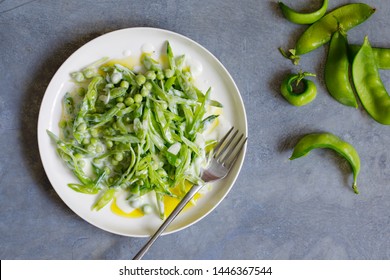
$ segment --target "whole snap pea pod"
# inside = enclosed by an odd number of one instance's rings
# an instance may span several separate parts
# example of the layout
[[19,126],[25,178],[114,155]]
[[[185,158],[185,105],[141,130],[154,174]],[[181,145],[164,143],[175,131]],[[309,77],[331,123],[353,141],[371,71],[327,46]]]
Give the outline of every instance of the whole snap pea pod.
[[363,106],[368,113],[373,119],[382,124],[390,125],[390,97],[380,77],[380,74],[375,60],[374,53],[366,35],[363,45],[355,57],[352,66],[352,76],[356,91]]
[[346,159],[349,163],[353,172],[353,183],[352,187],[353,191],[357,194],[359,193],[357,186],[357,177],[360,171],[360,158],[357,152],[354,147],[350,144],[342,140],[338,137],[333,134],[329,133],[314,133],[303,136],[296,145],[290,158],[292,160],[302,157],[306,155],[312,150],[318,148],[327,148],[333,150]]
[[[386,48],[372,47],[373,52],[375,60],[379,69],[388,70],[390,70],[390,48]],[[351,60],[353,61],[353,57],[354,58],[361,47],[361,45],[352,44],[350,45],[349,46],[349,55]]]
[[[297,74],[291,74],[286,77],[283,81],[281,87],[281,92],[285,99],[291,104],[295,106],[302,106],[307,104],[311,102],[315,99],[317,92],[317,88],[315,83],[305,78],[307,76],[314,76],[316,75],[311,73],[305,72],[301,72]],[[295,88],[298,87],[300,82],[304,83],[303,84],[303,89],[299,92],[295,92]]]
[[319,20],[326,12],[328,5],[329,0],[324,0],[322,6],[317,10],[313,12],[309,13],[301,13],[294,10],[289,7],[282,2],[279,2],[279,5],[283,14],[285,18],[294,23],[299,24],[311,24]]
[[356,3],[352,4],[348,4],[334,10],[323,17],[319,20],[308,27],[298,40],[295,49],[295,55],[301,55],[314,50],[328,42],[331,38],[332,34],[339,29],[339,26],[346,32],[352,28],[360,24],[369,18],[375,11],[375,9],[366,4],[360,3]]
[[349,67],[350,65],[348,55],[348,44],[346,36],[343,31],[339,30],[332,35],[330,43],[327,60],[326,62],[324,76],[326,85],[328,90],[332,97],[342,104],[353,107],[357,108],[358,106],[353,89],[349,80]]

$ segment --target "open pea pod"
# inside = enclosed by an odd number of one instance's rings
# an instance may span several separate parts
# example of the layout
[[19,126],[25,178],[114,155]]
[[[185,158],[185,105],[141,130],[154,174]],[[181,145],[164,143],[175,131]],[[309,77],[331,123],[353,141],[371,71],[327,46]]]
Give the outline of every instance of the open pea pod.
[[367,36],[366,35],[363,45],[355,57],[352,66],[352,72],[353,80],[357,94],[364,108],[373,119],[381,124],[390,125],[390,97],[381,79],[377,64],[375,58],[374,53]]

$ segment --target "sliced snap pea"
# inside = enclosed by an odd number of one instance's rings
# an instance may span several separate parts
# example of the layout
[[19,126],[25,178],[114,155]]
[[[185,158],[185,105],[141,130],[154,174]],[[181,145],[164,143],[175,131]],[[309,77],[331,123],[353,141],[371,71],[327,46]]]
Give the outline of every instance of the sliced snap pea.
[[352,75],[356,91],[363,106],[368,113],[373,119],[382,124],[390,125],[390,97],[381,79],[377,64],[375,60],[374,53],[372,49],[367,36],[366,35],[363,45],[355,57],[352,66]]
[[301,55],[314,50],[328,42],[331,38],[332,34],[341,27],[346,32],[352,28],[362,23],[370,17],[375,11],[375,9],[366,4],[360,3],[356,3],[352,4],[348,4],[338,8],[327,14],[319,20],[307,28],[306,30],[297,41],[295,55]]
[[[283,81],[281,87],[281,92],[284,98],[291,104],[295,106],[302,106],[307,104],[311,102],[315,99],[317,93],[317,89],[315,83],[305,78],[307,76],[314,76],[316,75],[311,73],[305,72],[301,72],[297,74],[291,74],[286,77]],[[298,92],[297,93],[296,89],[301,81],[303,84],[303,90]]]
[[328,5],[329,0],[324,0],[322,5],[318,10],[308,13],[304,13],[298,12],[289,7],[282,2],[279,2],[279,5],[283,14],[285,18],[294,23],[301,24],[311,24],[319,20],[326,12]]
[[338,30],[333,35],[330,44],[324,73],[325,83],[329,92],[333,98],[342,104],[353,107],[357,108],[358,106],[353,89],[349,80],[349,67],[350,65],[348,57],[348,44],[346,36],[342,31]]
[[[372,47],[373,52],[375,60],[379,69],[386,70],[390,70],[390,48],[389,48]],[[361,47],[361,45],[351,44],[348,47],[349,51],[349,55],[351,60],[354,58]]]
[[357,152],[354,147],[350,144],[342,140],[338,137],[333,134],[329,133],[315,133],[309,134],[301,138],[294,148],[293,152],[290,158],[292,160],[302,157],[306,155],[312,150],[318,148],[327,148],[333,150],[346,159],[349,163],[353,172],[353,182],[352,187],[353,191],[357,194],[359,193],[357,186],[357,177],[360,171],[360,158]]

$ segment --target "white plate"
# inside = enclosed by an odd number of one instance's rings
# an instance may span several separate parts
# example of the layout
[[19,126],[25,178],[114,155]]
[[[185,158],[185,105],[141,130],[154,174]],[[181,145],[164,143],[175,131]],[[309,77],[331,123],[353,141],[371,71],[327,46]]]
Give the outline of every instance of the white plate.
[[[61,114],[61,101],[67,90],[71,89],[75,85],[70,81],[69,74],[105,56],[115,59],[122,59],[131,52],[132,56],[139,57],[144,46],[155,46],[156,56],[163,50],[167,39],[170,43],[175,56],[183,54],[200,64],[203,69],[201,75],[197,78],[197,82],[213,89],[211,98],[220,101],[224,106],[223,113],[226,120],[247,135],[247,123],[244,105],[238,89],[229,73],[224,67],[212,54],[199,44],[179,34],[164,30],[152,28],[129,28],[108,33],[97,38],[84,45],[69,57],[58,70],[52,79],[46,91],[41,105],[38,123],[38,140],[41,159],[48,178],[55,190],[68,207],[83,219],[104,230],[125,236],[142,237],[149,236],[161,225],[161,220],[155,215],[146,215],[141,218],[128,218],[117,216],[107,207],[99,211],[91,211],[91,206],[94,202],[94,196],[77,193],[69,188],[66,184],[77,181],[58,156],[54,145],[45,131],[49,129],[58,135],[59,131],[58,125]],[[215,208],[224,198],[230,190],[238,175],[244,160],[245,150],[228,177],[221,181],[212,185],[212,189],[199,199],[196,206],[190,208],[179,215],[166,231],[165,234],[175,232],[191,225],[203,218]]]

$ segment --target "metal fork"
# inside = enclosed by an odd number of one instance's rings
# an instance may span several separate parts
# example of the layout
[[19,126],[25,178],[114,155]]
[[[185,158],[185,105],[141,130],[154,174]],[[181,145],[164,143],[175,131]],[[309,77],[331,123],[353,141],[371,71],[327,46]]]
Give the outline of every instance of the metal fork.
[[[247,140],[247,137],[244,138],[244,133],[237,136],[240,132],[232,127],[214,148],[213,155],[207,168],[202,171],[201,178],[205,183],[222,179],[227,176],[227,175],[233,166],[245,144]],[[140,260],[158,238],[176,217],[186,205],[204,185],[194,185],[186,194],[176,207],[160,227],[144,246],[136,255],[133,260]]]

